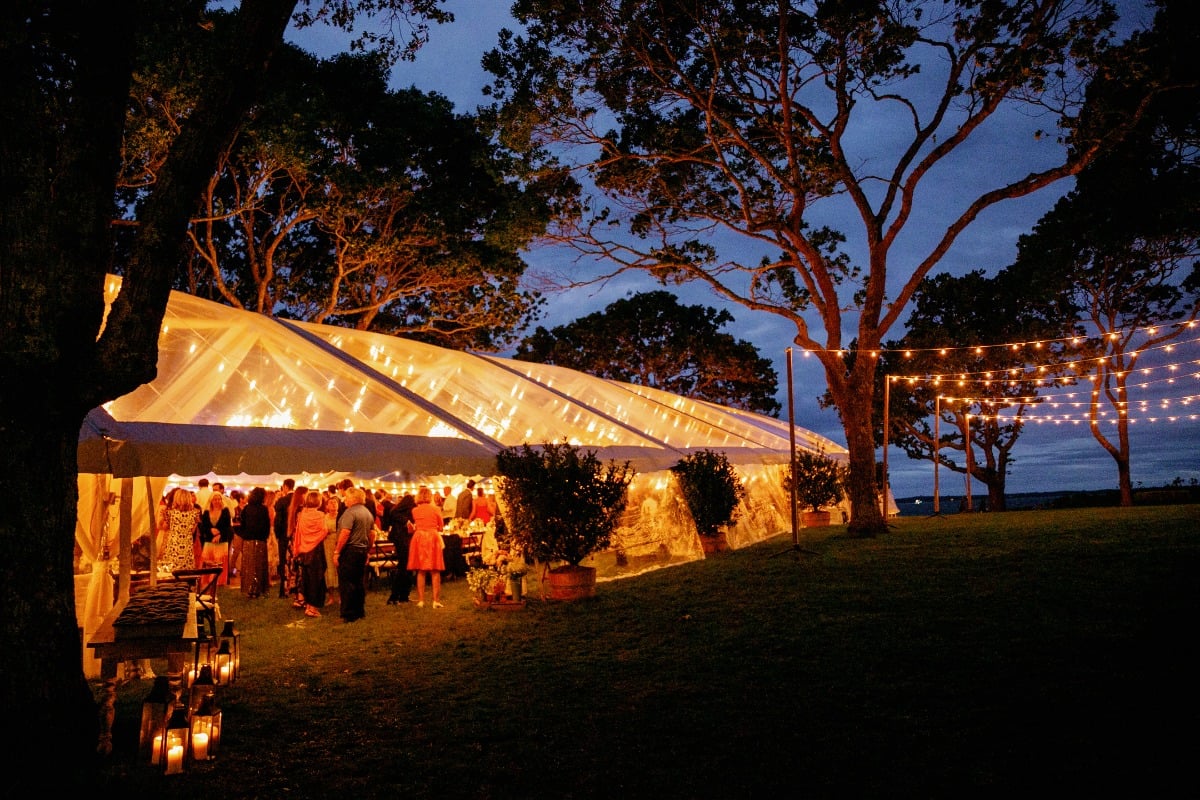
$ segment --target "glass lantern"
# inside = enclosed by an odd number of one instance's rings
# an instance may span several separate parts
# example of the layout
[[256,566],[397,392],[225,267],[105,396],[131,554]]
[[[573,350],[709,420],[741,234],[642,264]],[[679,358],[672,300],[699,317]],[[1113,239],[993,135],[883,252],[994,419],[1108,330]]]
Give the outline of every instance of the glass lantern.
[[139,739],[139,750],[144,761],[153,764],[159,764],[166,735],[166,724],[173,706],[173,699],[168,676],[159,676],[154,679],[153,687],[143,702]]
[[198,676],[202,665],[215,663],[215,657],[217,649],[218,640],[212,636],[198,641],[196,647],[194,663],[193,667],[188,676],[188,684],[189,688]]
[[234,663],[232,644],[230,639],[222,639],[215,656],[215,668],[214,675],[217,685],[225,686],[230,684],[235,680],[236,674]]
[[202,664],[195,680],[192,685],[189,697],[188,711],[193,712],[199,707],[205,698],[211,698],[215,696],[215,685],[213,669],[209,664]]
[[166,775],[179,774],[183,772],[189,757],[190,731],[188,716],[183,706],[177,706],[173,711],[166,725],[161,765]]
[[235,628],[234,620],[228,619],[224,621],[220,637],[221,641],[229,641],[232,654],[232,662],[231,683],[236,681],[240,673],[240,633]]
[[192,710],[190,724],[190,743],[193,761],[201,761],[213,759],[219,746],[221,727],[221,712],[217,705],[215,696],[205,696],[198,708]]

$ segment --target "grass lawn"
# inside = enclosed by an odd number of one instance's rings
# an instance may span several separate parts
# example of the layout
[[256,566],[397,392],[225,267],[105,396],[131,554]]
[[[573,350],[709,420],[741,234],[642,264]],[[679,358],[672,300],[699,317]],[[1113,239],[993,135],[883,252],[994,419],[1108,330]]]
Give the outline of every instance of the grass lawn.
[[250,601],[227,588],[220,609],[242,631],[243,669],[239,683],[219,691],[226,726],[220,756],[179,776],[163,777],[135,760],[138,717],[148,681],[120,687],[112,754],[102,772],[99,797],[131,792],[166,798],[486,798],[1011,797],[1018,793],[1177,796],[1193,779],[1200,706],[1193,652],[1200,598],[1200,505],[900,518],[885,537],[853,541],[839,525],[803,537],[797,551],[789,534],[718,557],[599,585],[596,598],[572,603],[543,602],[533,575],[528,607],[504,612],[477,610],[462,580],[444,586],[445,609],[386,606],[387,588],[378,584],[368,596],[366,620],[344,625],[332,605],[320,619],[308,619],[277,597]]

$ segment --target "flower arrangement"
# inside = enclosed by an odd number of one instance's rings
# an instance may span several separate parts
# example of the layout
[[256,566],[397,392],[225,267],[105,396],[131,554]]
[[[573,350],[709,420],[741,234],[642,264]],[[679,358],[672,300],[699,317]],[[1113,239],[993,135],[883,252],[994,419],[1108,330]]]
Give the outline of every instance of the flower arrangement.
[[506,562],[503,569],[504,573],[509,579],[518,580],[524,577],[529,571],[529,566],[521,556],[515,556]]
[[485,594],[493,592],[495,586],[501,574],[496,569],[489,567],[473,567],[467,571],[466,577],[467,583],[472,592]]

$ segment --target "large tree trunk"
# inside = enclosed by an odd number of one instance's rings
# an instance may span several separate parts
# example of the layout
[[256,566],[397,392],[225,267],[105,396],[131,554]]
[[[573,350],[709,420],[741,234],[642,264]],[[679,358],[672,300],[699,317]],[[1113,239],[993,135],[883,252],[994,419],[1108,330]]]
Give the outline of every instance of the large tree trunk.
[[851,517],[847,531],[851,536],[870,537],[886,532],[887,528],[879,500],[879,490],[876,483],[876,462],[872,418],[873,375],[864,370],[862,380],[855,381],[859,374],[854,372],[843,398],[838,402],[849,451],[849,475],[847,491],[851,506]]
[[[6,565],[4,581],[0,581],[0,642],[5,666],[0,671],[0,696],[11,731],[5,759],[14,766],[5,782],[14,796],[22,796],[21,786],[42,791],[58,782],[47,775],[77,780],[76,788],[84,788],[96,757],[98,719],[93,696],[82,670],[82,645],[75,610],[73,560],[77,499],[76,452],[81,415],[74,410],[75,399],[62,391],[61,381],[47,376],[28,376],[14,384],[12,374],[4,375],[5,389],[0,395],[0,429],[4,440],[0,469],[9,509],[0,518],[0,561]],[[47,757],[66,760],[67,769],[32,770],[30,764],[44,764]]]
[[[155,375],[157,340],[171,281],[186,249],[185,228],[201,189],[250,104],[269,57],[282,39],[294,0],[248,0],[240,5],[241,36],[209,85],[163,171],[124,267],[127,280],[99,341],[105,275],[116,256],[110,227],[134,43],[160,23],[193,24],[178,7],[154,3],[45,5],[41,10],[10,2],[0,12],[0,66],[8,81],[0,99],[0,314],[0,486],[10,505],[0,517],[0,560],[6,571],[0,586],[0,705],[14,731],[7,737],[5,786],[13,797],[53,793],[55,789],[86,790],[96,759],[98,712],[82,669],[82,645],[75,612],[73,558],[77,503],[76,457],[80,425],[89,408],[127,392]],[[49,757],[64,767],[35,768]]]

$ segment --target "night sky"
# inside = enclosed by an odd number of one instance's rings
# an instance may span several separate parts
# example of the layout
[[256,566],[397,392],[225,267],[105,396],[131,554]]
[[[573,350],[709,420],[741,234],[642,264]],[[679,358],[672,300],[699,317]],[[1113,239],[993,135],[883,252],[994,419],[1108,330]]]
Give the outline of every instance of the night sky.
[[[1200,479],[1200,402],[1190,398],[1200,395],[1200,330],[1186,332],[1172,351],[1147,354],[1142,365],[1155,368],[1144,378],[1148,385],[1131,393],[1132,400],[1150,400],[1147,408],[1131,414],[1131,453],[1134,487]],[[1015,462],[1008,480],[1008,492],[1107,489],[1117,486],[1116,463],[1093,437],[1070,403],[1086,395],[1086,388],[1054,390],[1044,396],[1060,405],[1038,407],[1013,451]],[[481,91],[488,79],[478,60],[494,44],[497,30],[514,26],[505,1],[451,0],[446,6],[458,16],[453,25],[436,27],[414,63],[403,62],[394,69],[392,88],[413,87],[446,95],[464,113],[487,101]],[[978,194],[973,178],[986,182],[990,164],[1007,167],[1017,161],[1034,168],[1059,154],[1051,141],[1035,142],[1031,129],[1046,124],[1015,113],[1006,121],[1011,127],[996,130],[973,146],[924,199],[930,226],[912,225],[911,253],[921,252],[921,234],[937,232],[938,210],[930,198],[951,203]],[[939,270],[957,274],[978,268],[993,273],[1014,261],[1017,242],[1071,185],[1067,181],[1030,196],[1003,204],[985,213],[948,253]],[[725,331],[755,344],[763,355],[774,360],[780,380],[780,400],[787,411],[785,349],[794,334],[791,325],[769,314],[758,314],[722,302],[701,287],[680,288],[681,302],[728,308],[737,321]],[[660,288],[651,278],[630,275],[587,289],[549,296],[546,316],[538,322],[548,328],[599,310],[630,293]],[[844,436],[836,413],[819,409],[816,400],[826,386],[815,360],[796,350],[793,357],[796,424],[844,443]],[[893,490],[897,497],[933,493],[933,465],[929,462],[913,461],[894,446],[888,454]],[[964,477],[942,469],[938,484],[943,497],[965,492]],[[526,256],[533,269],[555,272],[561,258],[551,251],[537,251]],[[315,38],[307,32],[296,41],[319,55],[329,55],[336,47],[334,38]],[[892,256],[892,271],[906,274],[903,246]],[[852,221],[846,224],[851,256],[856,228]],[[900,324],[886,338],[897,339],[905,333]],[[971,491],[981,497],[986,489],[976,482]],[[1115,436],[1115,426],[1105,425],[1102,430]]]

